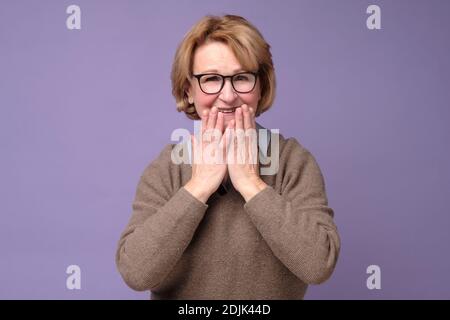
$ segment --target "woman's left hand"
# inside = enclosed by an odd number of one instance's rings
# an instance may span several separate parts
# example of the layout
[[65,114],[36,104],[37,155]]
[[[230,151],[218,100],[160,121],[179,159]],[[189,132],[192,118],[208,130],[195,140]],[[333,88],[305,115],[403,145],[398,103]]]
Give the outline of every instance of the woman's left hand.
[[229,176],[235,189],[240,192],[247,203],[251,198],[262,190],[268,185],[260,178],[259,171],[257,136],[254,110],[245,104],[235,110],[235,119],[230,122],[231,129],[234,133],[226,132],[227,146],[232,148],[232,150],[228,149],[227,158]]

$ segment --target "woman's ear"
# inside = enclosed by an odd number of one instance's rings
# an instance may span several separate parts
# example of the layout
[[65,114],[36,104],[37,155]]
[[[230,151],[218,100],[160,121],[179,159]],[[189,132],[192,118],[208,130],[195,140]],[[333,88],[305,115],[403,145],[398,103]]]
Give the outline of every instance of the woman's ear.
[[193,95],[191,93],[191,87],[188,87],[185,91],[185,93],[188,98],[188,102],[189,104],[193,104],[194,102]]

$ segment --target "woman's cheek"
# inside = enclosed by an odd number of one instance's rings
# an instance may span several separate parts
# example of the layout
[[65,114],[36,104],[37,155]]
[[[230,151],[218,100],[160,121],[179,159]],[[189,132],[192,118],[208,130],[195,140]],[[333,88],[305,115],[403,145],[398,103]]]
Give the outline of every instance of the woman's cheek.
[[211,98],[210,99],[209,97],[204,99],[202,104],[204,109],[211,109],[216,103],[217,99]]

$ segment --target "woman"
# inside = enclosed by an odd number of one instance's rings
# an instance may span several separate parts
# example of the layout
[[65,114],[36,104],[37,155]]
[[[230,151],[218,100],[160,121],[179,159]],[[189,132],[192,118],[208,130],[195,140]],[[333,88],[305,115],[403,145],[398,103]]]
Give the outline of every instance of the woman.
[[[171,157],[174,145],[168,145],[157,158],[144,170],[137,188],[132,216],[120,239],[116,257],[118,269],[126,283],[135,290],[151,290],[153,299],[303,299],[308,284],[319,284],[330,277],[338,258],[340,241],[333,219],[333,210],[328,206],[323,177],[314,157],[294,139],[277,135],[277,170],[272,174],[260,175],[262,167],[252,156],[250,138],[240,151],[247,155],[242,162],[229,157],[223,162],[209,162],[202,155],[214,141],[216,152],[227,152],[239,136],[225,133],[256,129],[255,117],[268,110],[273,101],[275,92],[275,79],[270,47],[256,28],[242,17],[227,15],[222,17],[207,16],[199,21],[185,37],[176,52],[172,72],[172,86],[178,109],[194,120],[201,120],[201,132],[219,132],[217,139],[192,139],[195,160],[191,164],[175,164]],[[265,146],[258,141],[259,157],[267,154],[275,142],[272,138]]]

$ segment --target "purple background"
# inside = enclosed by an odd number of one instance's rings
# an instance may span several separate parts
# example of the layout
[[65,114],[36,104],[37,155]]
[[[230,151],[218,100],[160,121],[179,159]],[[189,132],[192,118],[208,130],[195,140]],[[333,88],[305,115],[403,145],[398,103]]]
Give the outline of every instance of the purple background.
[[[279,128],[284,135],[295,137],[315,155],[325,177],[328,196],[342,239],[341,255],[333,277],[323,285],[310,287],[306,299],[387,299],[450,298],[450,216],[448,200],[450,195],[449,107],[450,89],[449,1],[226,1],[30,1],[2,0],[0,4],[0,213],[0,298],[51,299],[148,299],[148,292],[134,292],[125,285],[116,269],[114,258],[119,236],[128,221],[138,180],[143,170],[170,139],[171,130],[181,127],[192,129],[191,122],[182,114],[177,113],[171,92],[169,72],[176,47],[190,27],[205,14],[235,13],[244,16],[258,27],[272,47],[278,82],[277,98],[272,109],[258,120],[268,128]],[[366,28],[366,7],[377,3],[382,9],[382,29],[374,32]],[[71,264],[80,265],[82,272],[82,290],[66,290],[66,267]],[[82,12],[82,30],[66,29],[66,7],[71,4],[80,5]],[[366,268],[372,264],[380,265],[382,274],[382,290],[368,290]]]

